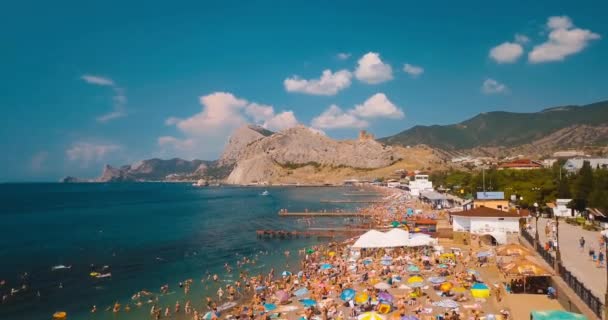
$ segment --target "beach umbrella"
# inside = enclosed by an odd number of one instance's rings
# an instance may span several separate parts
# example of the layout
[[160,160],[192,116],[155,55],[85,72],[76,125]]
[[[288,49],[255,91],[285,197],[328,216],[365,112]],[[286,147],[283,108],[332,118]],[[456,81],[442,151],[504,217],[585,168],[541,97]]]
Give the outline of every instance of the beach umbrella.
[[502,267],[503,272],[508,275],[523,276],[551,276],[552,272],[537,264],[529,260],[524,259],[520,259],[520,260],[509,263]]
[[363,304],[369,301],[369,296],[368,294],[364,292],[359,292],[361,293],[356,294],[355,298],[355,302],[358,304]]
[[438,302],[434,302],[433,304],[434,306],[446,308],[451,309],[457,308],[459,305],[457,302],[451,299],[445,299]]
[[456,287],[451,290],[455,293],[463,293],[467,291],[467,289],[463,287]]
[[265,304],[264,305],[264,309],[267,311],[271,311],[276,309],[278,307],[274,304],[269,303]]
[[488,286],[482,283],[476,283],[471,287],[470,292],[471,290],[471,295],[475,298],[488,298],[490,295],[490,291]]
[[289,300],[290,296],[286,291],[282,290],[275,292],[275,295],[281,304],[282,303],[286,302]]
[[378,299],[379,301],[383,301],[391,303],[393,302],[394,298],[390,293],[386,292],[380,292],[378,295]]
[[332,251],[328,252],[328,254],[329,257],[333,257],[337,254],[336,253],[335,251]]
[[373,286],[377,289],[382,290],[387,290],[391,287],[388,283],[384,282],[380,282],[376,284]]
[[371,260],[363,260],[363,264],[365,265],[369,265],[373,263],[372,262]]
[[430,277],[426,280],[429,282],[433,284],[440,284],[445,282],[446,280],[446,278],[444,277]]
[[296,296],[302,296],[308,294],[309,292],[307,288],[303,287],[304,288],[301,288],[295,291],[294,294]]
[[291,276],[293,274],[289,271],[283,271],[282,274],[283,277]]
[[203,317],[203,319],[208,320],[210,320],[214,318],[219,318],[219,314],[212,312],[214,311],[210,311],[206,313]]
[[328,263],[325,263],[321,265],[320,269],[323,270],[331,269],[333,267],[332,265]]
[[312,248],[310,248],[306,250],[307,255],[308,254],[311,254],[315,252]]
[[390,312],[391,310],[391,305],[389,304],[384,303],[380,303],[377,309],[380,314],[386,314]]
[[340,299],[344,301],[346,301],[353,300],[356,294],[356,291],[353,289],[348,288],[348,289],[343,290],[341,294],[340,295]]
[[413,315],[406,315],[402,317],[401,316],[400,320],[419,320],[419,318]]
[[409,265],[407,268],[408,272],[415,273],[416,273],[420,272],[420,268],[418,266],[414,265]]
[[440,290],[443,292],[448,292],[453,288],[453,284],[450,282],[445,282],[440,285]]
[[425,286],[424,282],[412,282],[414,283],[410,283],[407,285],[411,288],[420,288]]
[[549,310],[545,311],[531,311],[531,319],[534,320],[589,320],[585,315],[565,311],[559,310]]
[[379,314],[375,312],[366,312],[358,316],[358,320],[384,320],[384,317]]
[[257,291],[260,291],[265,289],[267,287],[265,286],[258,286],[254,289]]
[[473,269],[467,269],[467,273],[470,275],[473,275],[478,276],[479,274],[479,272]]
[[301,299],[300,302],[301,303],[306,307],[311,307],[316,305],[318,303],[315,300],[311,299]]
[[447,269],[449,266],[445,264],[441,263],[443,264],[439,264],[438,267],[439,268],[443,269]]
[[388,266],[392,265],[392,261],[390,260],[382,260],[381,263],[381,265]]
[[482,258],[491,256],[492,254],[491,252],[483,251],[481,252],[479,252],[475,255],[479,258]]
[[418,276],[413,276],[409,278],[408,277],[407,283],[408,281],[408,284],[416,283],[418,282],[422,282],[425,280],[422,277]]
[[398,275],[396,275],[392,277],[392,281],[395,282],[400,282],[402,281],[402,277]]
[[401,224],[397,221],[393,221],[391,224],[393,228],[394,227],[395,228],[399,226]]

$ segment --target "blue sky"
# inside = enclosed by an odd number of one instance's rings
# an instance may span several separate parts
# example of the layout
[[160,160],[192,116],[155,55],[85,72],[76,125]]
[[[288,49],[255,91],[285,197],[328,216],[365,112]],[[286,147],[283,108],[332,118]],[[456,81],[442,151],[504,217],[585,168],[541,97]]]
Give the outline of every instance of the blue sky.
[[480,112],[498,110],[530,112],[557,105],[594,103],[608,98],[608,43],[608,26],[605,22],[606,1],[508,1],[504,2],[466,1],[456,7],[433,1],[196,1],[190,2],[58,1],[5,3],[0,14],[0,68],[2,72],[0,102],[4,114],[0,128],[0,142],[7,151],[0,161],[0,181],[52,181],[66,175],[92,177],[99,174],[103,164],[120,165],[151,157],[217,158],[231,129],[245,122],[254,122],[272,129],[281,129],[298,123],[313,126],[336,138],[353,138],[361,127],[379,136],[391,135],[418,124],[445,124],[461,121]]

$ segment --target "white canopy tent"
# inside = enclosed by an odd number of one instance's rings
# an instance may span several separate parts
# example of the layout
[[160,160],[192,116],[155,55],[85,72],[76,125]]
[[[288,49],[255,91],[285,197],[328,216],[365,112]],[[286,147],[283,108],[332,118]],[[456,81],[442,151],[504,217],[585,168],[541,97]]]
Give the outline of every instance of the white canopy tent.
[[407,231],[398,228],[394,228],[385,233],[372,229],[360,236],[358,240],[353,244],[352,248],[383,248],[406,247],[429,246],[437,245],[438,241],[426,234],[411,234]]

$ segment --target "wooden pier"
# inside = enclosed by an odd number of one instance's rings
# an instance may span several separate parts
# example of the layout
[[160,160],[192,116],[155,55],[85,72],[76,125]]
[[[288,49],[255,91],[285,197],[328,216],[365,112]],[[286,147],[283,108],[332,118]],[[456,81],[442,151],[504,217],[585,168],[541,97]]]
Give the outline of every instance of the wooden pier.
[[374,199],[376,200],[320,200],[320,203],[385,203],[385,201],[384,200],[380,200]]
[[279,211],[279,216],[284,217],[366,217],[369,215],[355,212],[283,212]]
[[367,231],[367,229],[355,228],[338,228],[334,229],[330,228],[315,228],[317,229],[302,230],[304,231],[294,230],[257,230],[256,235],[258,239],[278,239],[283,240],[287,239],[308,238],[316,237],[319,238],[333,238],[337,236],[343,235],[347,235],[352,236],[361,234]]

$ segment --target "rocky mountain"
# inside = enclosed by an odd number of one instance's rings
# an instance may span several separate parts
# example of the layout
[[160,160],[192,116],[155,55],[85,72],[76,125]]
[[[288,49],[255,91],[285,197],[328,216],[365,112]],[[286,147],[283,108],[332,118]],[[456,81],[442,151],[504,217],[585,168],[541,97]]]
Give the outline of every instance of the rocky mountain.
[[338,168],[344,167],[369,170],[389,166],[400,159],[400,155],[395,148],[384,145],[372,139],[362,138],[355,140],[346,140],[342,141],[334,140],[315,130],[302,126],[298,126],[251,142],[238,151],[239,156],[234,169],[227,179],[227,183],[240,184],[274,180],[287,170],[308,166]]
[[227,145],[218,161],[220,166],[234,165],[241,156],[241,154],[249,144],[253,142],[273,134],[272,132],[263,128],[263,127],[251,125],[246,125],[237,129],[230,137]]
[[194,160],[190,161],[177,158],[165,160],[154,158],[155,159],[143,160],[131,165],[125,165],[118,168],[106,165],[101,176],[94,181],[99,182],[115,182],[138,181],[155,181],[178,180],[203,178],[210,167],[215,166],[215,162],[199,160]]
[[[544,144],[550,142],[562,146],[564,142],[592,144],[600,143],[606,140],[603,127],[608,123],[608,100],[584,106],[567,106],[551,108],[534,113],[517,113],[500,111],[484,113],[457,124],[448,125],[416,126],[395,135],[378,140],[393,145],[413,145],[424,144],[429,146],[446,150],[459,150],[477,148],[493,148],[500,147],[509,148],[542,142]],[[563,135],[570,136],[564,140],[560,140]]]

